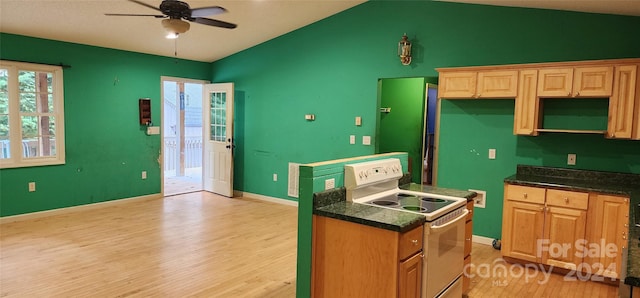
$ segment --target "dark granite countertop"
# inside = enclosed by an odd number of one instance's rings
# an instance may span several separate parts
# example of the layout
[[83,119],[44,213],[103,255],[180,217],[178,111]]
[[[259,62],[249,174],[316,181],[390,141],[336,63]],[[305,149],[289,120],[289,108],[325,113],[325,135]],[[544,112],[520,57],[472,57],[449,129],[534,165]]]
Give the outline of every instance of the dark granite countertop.
[[640,287],[640,228],[635,225],[636,219],[640,214],[636,214],[636,208],[640,203],[640,175],[634,174],[581,170],[559,168],[524,166],[519,164],[516,174],[504,179],[504,183],[532,186],[540,186],[568,190],[595,192],[609,194],[625,195],[630,197],[629,234],[627,270],[624,282],[630,286]]
[[[320,192],[314,194],[313,210],[313,214],[334,218],[399,232],[405,232],[424,224],[425,220],[424,216],[420,214],[407,212],[350,202],[346,200],[346,191],[344,187]],[[423,186],[416,184],[407,184],[400,187],[403,189],[445,195],[467,198],[473,198],[476,194],[473,192],[427,186]]]

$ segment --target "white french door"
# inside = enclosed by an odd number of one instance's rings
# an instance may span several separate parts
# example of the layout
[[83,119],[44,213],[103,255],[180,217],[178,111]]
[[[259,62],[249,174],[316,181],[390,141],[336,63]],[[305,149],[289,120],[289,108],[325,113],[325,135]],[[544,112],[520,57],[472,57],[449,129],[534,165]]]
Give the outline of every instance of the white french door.
[[204,119],[203,135],[204,133],[204,162],[203,166],[204,170],[204,190],[212,192],[229,197],[233,197],[233,102],[234,87],[233,83],[223,83],[219,84],[209,84],[205,85],[205,93],[203,105]]

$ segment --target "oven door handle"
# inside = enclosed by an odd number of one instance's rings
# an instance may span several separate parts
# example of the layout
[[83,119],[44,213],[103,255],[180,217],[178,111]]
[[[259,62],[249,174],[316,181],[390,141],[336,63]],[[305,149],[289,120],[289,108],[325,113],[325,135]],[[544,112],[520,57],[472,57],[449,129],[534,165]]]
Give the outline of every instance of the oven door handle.
[[455,219],[443,225],[439,226],[431,227],[431,229],[433,232],[437,232],[450,226],[455,224],[456,223],[460,220],[465,218],[468,214],[469,213],[468,209],[465,208],[460,216],[459,216]]

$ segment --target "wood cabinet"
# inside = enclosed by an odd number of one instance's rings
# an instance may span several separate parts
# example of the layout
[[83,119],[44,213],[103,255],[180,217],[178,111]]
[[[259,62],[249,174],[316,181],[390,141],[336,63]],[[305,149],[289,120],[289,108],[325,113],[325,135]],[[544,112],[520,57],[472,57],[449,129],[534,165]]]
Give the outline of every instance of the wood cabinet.
[[613,78],[613,66],[589,66],[591,67],[547,68],[543,68],[539,70],[539,82],[537,95],[540,97],[558,97],[562,98],[571,97],[611,97]]
[[580,271],[585,273],[615,278],[620,277],[622,250],[627,244],[629,205],[628,197],[601,194],[505,184],[505,193],[503,213],[502,256],[549,265],[554,267]]
[[[546,249],[542,255],[542,263],[562,268],[576,270],[583,261],[583,257],[582,253],[578,251],[577,241],[585,238],[587,206],[588,206],[588,193],[553,190],[547,190],[546,201],[545,227],[543,237],[549,240],[549,249]],[[559,246],[563,247],[561,250],[551,249]]]
[[596,243],[598,250],[594,250],[585,259],[585,263],[592,265],[592,272],[602,276],[613,278],[619,278],[622,265],[621,261],[622,252],[628,244],[627,240],[629,224],[629,198],[621,196],[598,194],[592,194],[589,209],[589,218],[594,219],[588,223],[588,237],[589,243]]
[[[638,127],[638,121],[640,121],[640,115],[637,114],[640,109],[636,102],[640,95],[636,95],[636,88],[638,65],[623,65],[615,67],[615,75],[616,79],[614,83],[612,95],[610,99],[609,106],[608,126],[607,137],[612,138],[631,138],[634,127],[634,116],[637,120],[635,124],[636,134]],[[638,139],[637,134],[634,138]]]
[[312,274],[312,297],[420,297],[421,291],[423,231],[422,225],[407,232],[401,233],[336,219],[314,215],[313,220]]
[[541,256],[538,252],[537,247],[537,243],[543,238],[544,224],[544,208],[545,189],[528,187],[513,185],[505,185],[505,197],[503,211],[503,217],[502,246],[501,251],[503,256],[511,257],[531,262],[541,262]]
[[[448,68],[438,68],[440,85],[438,97],[446,99],[490,98],[515,98],[514,123],[514,135],[536,136],[543,132],[586,133],[603,134],[608,138],[640,140],[640,62],[640,58],[546,63]],[[543,98],[600,98],[609,100],[608,110],[607,129],[597,129],[543,128]]]
[[[583,261],[575,252],[575,241],[585,237],[586,221],[586,212],[588,200],[588,193],[551,190],[540,188],[506,184],[505,189],[505,196],[503,221],[502,252],[504,256],[570,269],[575,269]],[[568,250],[555,250],[558,245]]]
[[[465,233],[464,256],[464,273],[468,273],[470,273],[471,257],[472,245],[473,223],[472,218],[473,220],[474,201],[468,201],[466,207],[469,212],[466,219],[465,228]],[[467,293],[469,291],[471,283],[470,282],[470,277],[465,274],[463,276],[463,293]]]
[[514,134],[519,135],[538,135],[537,129],[539,126],[540,119],[539,110],[540,103],[536,93],[537,87],[538,71],[534,69],[520,71],[518,83],[518,92],[515,101],[514,126]]
[[503,70],[499,71],[462,72],[442,72],[439,79],[439,91],[438,98],[459,99],[482,98],[512,98],[516,96],[517,86],[517,80],[518,72],[514,70]]

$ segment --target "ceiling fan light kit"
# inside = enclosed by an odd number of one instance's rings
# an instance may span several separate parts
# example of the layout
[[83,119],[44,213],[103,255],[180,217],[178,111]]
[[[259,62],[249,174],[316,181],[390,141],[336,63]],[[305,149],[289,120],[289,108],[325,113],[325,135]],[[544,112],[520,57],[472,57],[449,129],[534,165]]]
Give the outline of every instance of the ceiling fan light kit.
[[163,27],[167,30],[167,34],[166,38],[170,39],[174,39],[178,37],[179,35],[188,31],[191,25],[187,22],[179,19],[173,19],[169,18],[171,19],[165,19],[161,22]]
[[107,13],[106,16],[149,16],[157,18],[163,18],[162,25],[168,32],[167,38],[175,40],[179,35],[188,31],[190,27],[189,21],[205,25],[223,28],[232,29],[238,26],[235,24],[208,18],[203,16],[215,15],[227,12],[223,7],[217,6],[204,7],[191,9],[189,5],[185,2],[177,0],[163,0],[158,8],[138,0],[129,0],[129,1],[163,13],[161,14],[125,14]]

